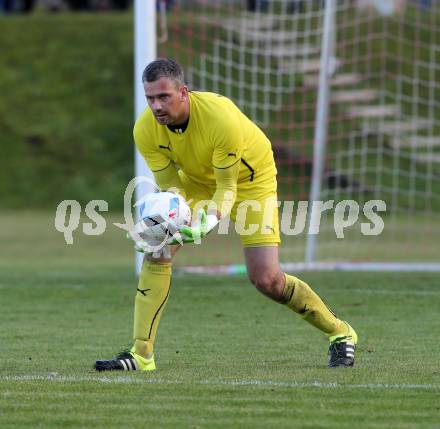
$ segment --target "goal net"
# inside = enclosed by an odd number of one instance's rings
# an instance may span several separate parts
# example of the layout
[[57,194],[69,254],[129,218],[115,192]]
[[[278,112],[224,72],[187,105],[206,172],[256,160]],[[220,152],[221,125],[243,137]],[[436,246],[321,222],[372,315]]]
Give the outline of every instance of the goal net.
[[[183,1],[159,2],[158,29],[158,55],[174,57],[183,64],[190,89],[218,92],[232,98],[247,115],[265,131],[272,143],[278,170],[278,186],[282,235],[281,258],[284,263],[301,263],[307,261],[336,267],[342,263],[433,263],[440,263],[440,8],[434,1],[373,0],[307,1],[292,0],[211,1]],[[242,263],[241,249],[234,234],[224,237],[212,234],[204,245],[185,251],[176,259],[183,264],[216,266]],[[311,241],[309,223],[312,204],[308,203],[313,180],[318,181],[316,200],[323,201],[318,232]],[[322,145],[322,170],[316,176],[316,145]],[[316,234],[318,225],[311,225]]]

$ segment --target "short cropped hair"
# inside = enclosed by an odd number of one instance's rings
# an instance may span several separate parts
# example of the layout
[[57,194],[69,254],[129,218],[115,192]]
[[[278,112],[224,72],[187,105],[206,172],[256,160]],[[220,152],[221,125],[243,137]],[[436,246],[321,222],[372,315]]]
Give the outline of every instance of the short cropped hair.
[[178,87],[185,84],[183,71],[181,67],[177,62],[170,58],[158,58],[147,65],[143,72],[142,77],[142,82],[153,82],[157,81],[160,77],[166,77],[174,81]]

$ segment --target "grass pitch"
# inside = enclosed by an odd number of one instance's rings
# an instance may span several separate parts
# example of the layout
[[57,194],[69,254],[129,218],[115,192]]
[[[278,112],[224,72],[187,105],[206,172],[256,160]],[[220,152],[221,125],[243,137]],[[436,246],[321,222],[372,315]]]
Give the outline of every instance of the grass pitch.
[[[440,274],[328,273],[305,273],[300,275],[312,285],[341,316],[351,321],[361,337],[354,369],[327,369],[327,345],[322,335],[285,308],[271,302],[256,292],[244,277],[205,277],[175,276],[169,301],[159,329],[156,352],[158,371],[150,374],[132,373],[96,373],[90,368],[96,358],[107,358],[130,343],[133,298],[136,286],[130,246],[117,232],[98,237],[81,238],[72,248],[63,245],[61,235],[53,232],[52,219],[40,214],[21,217],[1,215],[0,246],[0,344],[1,349],[0,384],[0,428],[115,428],[128,427],[175,428],[438,428],[440,383],[438,334],[439,330]],[[12,228],[14,218],[21,221],[20,234]]]

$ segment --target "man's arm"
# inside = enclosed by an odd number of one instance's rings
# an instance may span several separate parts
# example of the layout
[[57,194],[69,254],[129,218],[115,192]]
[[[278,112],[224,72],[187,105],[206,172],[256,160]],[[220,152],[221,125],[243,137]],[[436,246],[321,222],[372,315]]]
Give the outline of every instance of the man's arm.
[[183,196],[186,200],[186,197],[183,186],[174,163],[171,160],[167,167],[163,169],[157,171],[153,171],[154,178],[159,188],[164,191],[170,191],[177,192]]
[[222,168],[218,168],[214,167],[214,173],[216,181],[216,190],[213,195],[212,200],[217,208],[217,211],[220,217],[225,217],[229,214],[236,199],[237,193],[237,184],[240,167],[240,159],[239,159],[228,167]]
[[148,131],[147,127],[143,124],[141,120],[138,120],[135,125],[133,132],[134,139],[136,146],[153,174],[156,182],[160,189],[165,191],[171,188],[185,197],[183,187],[176,168],[172,160],[159,150],[155,144],[152,135]]
[[240,166],[240,159],[228,167],[222,168],[214,168],[214,173],[216,181],[216,190],[213,195],[212,200],[215,206],[209,209],[207,213],[202,209],[200,213],[200,219],[198,224],[190,227],[186,226],[180,228],[180,232],[184,234],[183,242],[193,242],[199,240],[208,234],[218,223],[220,219],[227,216],[230,212],[236,199],[237,191],[237,183]]
[[211,138],[213,143],[212,163],[216,182],[216,189],[211,199],[214,207],[209,207],[207,213],[203,212],[200,216],[200,223],[189,227],[182,227],[181,232],[188,237],[187,242],[191,240],[195,241],[207,235],[218,223],[220,219],[227,216],[230,212],[236,199],[237,193],[237,185],[241,163],[241,158],[245,145],[241,126],[236,116],[233,112],[226,112],[214,128]]

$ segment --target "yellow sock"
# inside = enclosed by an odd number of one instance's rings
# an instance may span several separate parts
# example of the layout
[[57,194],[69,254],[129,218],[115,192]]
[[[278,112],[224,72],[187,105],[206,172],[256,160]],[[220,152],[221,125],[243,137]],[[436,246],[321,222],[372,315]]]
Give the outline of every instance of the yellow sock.
[[329,337],[337,335],[346,335],[349,329],[347,324],[336,317],[336,316],[323,301],[306,283],[291,275],[285,274],[285,286],[283,292],[283,304],[301,316],[305,320],[323,332]]
[[168,298],[170,288],[171,274],[171,263],[153,263],[149,261],[145,261],[142,267],[135,299],[134,320],[134,343],[133,350],[139,355],[146,358],[152,357],[153,353],[153,346],[160,318]]

